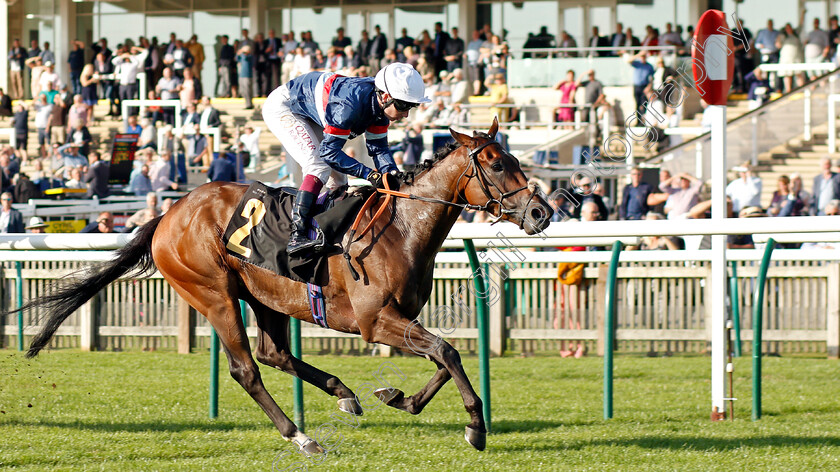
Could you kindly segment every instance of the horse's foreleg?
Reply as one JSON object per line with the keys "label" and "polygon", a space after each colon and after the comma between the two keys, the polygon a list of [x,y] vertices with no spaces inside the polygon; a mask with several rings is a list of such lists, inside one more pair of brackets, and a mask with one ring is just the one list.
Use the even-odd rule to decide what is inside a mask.
{"label": "horse's foreleg", "polygon": [[[426,356],[440,366],[442,365],[451,376],[460,392],[471,421],[466,428],[465,439],[479,451],[485,448],[486,430],[482,409],[482,401],[476,393],[464,371],[458,351],[442,339],[430,333],[420,325],[401,316],[394,311],[387,309],[381,313],[373,331],[369,336],[368,342],[378,342]],[[432,395],[442,386],[446,377],[442,373],[436,384],[437,373],[427,386],[423,396]]]}
{"label": "horse's foreleg", "polygon": [[289,316],[272,310],[256,302],[250,302],[254,310],[259,328],[257,343],[256,357],[259,362],[299,378],[319,388],[328,394],[338,397],[338,406],[344,412],[356,415],[362,415],[363,411],[356,398],[355,394],[335,376],[325,372],[293,356],[290,349],[287,329],[289,321]]}
{"label": "horse's foreleg", "polygon": [[401,390],[394,388],[382,388],[374,392],[381,401],[390,406],[410,413],[415,415],[419,414],[451,377],[451,375],[445,366],[438,364],[438,369],[428,383],[419,391],[415,394],[406,398]]}

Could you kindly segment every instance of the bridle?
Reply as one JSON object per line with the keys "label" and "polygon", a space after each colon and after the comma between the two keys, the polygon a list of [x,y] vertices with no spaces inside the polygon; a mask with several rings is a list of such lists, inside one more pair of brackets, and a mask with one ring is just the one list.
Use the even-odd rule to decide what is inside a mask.
{"label": "bridle", "polygon": [[[415,195],[390,189],[387,178],[381,179],[386,188],[377,188],[364,203],[348,233],[348,243],[343,249],[343,254],[353,278],[358,282],[359,276],[350,262],[349,248],[352,243],[361,239],[372,227],[375,221],[379,218],[391,201],[392,197],[403,198],[441,204],[470,210],[483,211],[489,213],[494,217],[490,224],[498,223],[505,215],[519,215],[519,229],[524,229],[525,214],[531,203],[540,190],[539,186],[535,185],[530,194],[528,200],[521,210],[507,208],[504,203],[504,199],[528,189],[528,185],[506,192],[495,182],[491,179],[478,160],[479,154],[486,148],[495,144],[501,146],[499,142],[487,136],[488,141],[472,149],[468,149],[469,164],[460,175],[456,183],[456,188],[464,190],[467,186],[461,187],[461,181],[465,177],[469,180],[473,178],[477,178],[482,191],[488,199],[483,205],[475,205],[467,202],[457,203],[440,199]],[[381,205],[364,229],[357,234],[357,229],[362,217],[373,204],[376,199],[377,194],[384,194],[385,198]],[[496,215],[490,208],[497,204],[500,212]],[[493,188],[499,193],[498,199],[492,195]],[[463,194],[459,194],[459,200],[466,200]],[[504,154],[512,158],[506,151],[502,150]]]}
{"label": "bridle", "polygon": [[[490,177],[478,161],[478,157],[484,149],[495,144],[501,146],[500,142],[488,137],[489,140],[473,149],[470,149],[468,155],[470,162],[457,180],[456,188],[460,188],[461,181],[465,176],[469,179],[477,177],[480,189],[488,199],[486,203],[476,206],[465,202],[464,208],[488,212],[494,217],[492,224],[499,222],[504,215],[519,215],[519,228],[524,228],[525,212],[539,191],[539,187],[535,185],[527,201],[521,210],[509,209],[504,204],[504,199],[528,189],[528,185],[506,192],[494,181]],[[499,213],[495,214],[490,208],[494,205],[498,205]],[[498,199],[492,195],[492,188],[499,193]],[[509,153],[502,149],[503,154],[513,158]],[[466,175],[472,169],[471,175]]]}

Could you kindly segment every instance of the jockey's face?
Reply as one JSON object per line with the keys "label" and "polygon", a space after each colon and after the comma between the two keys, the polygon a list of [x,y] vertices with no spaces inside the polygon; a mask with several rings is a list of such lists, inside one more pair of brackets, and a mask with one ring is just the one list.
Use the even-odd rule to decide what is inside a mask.
{"label": "jockey's face", "polygon": [[383,107],[383,111],[386,117],[392,122],[400,121],[401,120],[409,115],[410,109],[398,110],[396,106],[396,102],[393,101],[388,93],[382,93],[380,100],[380,105],[388,104],[388,107]]}

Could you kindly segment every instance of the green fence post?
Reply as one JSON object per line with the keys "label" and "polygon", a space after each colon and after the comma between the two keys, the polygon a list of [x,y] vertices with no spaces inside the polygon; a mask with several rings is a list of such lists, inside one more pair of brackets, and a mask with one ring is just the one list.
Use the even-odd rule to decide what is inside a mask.
{"label": "green fence post", "polygon": [[23,317],[23,313],[20,309],[23,305],[23,289],[22,266],[20,261],[15,261],[16,273],[16,284],[17,306],[18,310],[17,317],[17,345],[18,351],[24,351],[24,336]]}
{"label": "green fence post", "polygon": [[616,280],[620,254],[624,245],[619,241],[615,241],[612,248],[612,252],[608,275],[605,305],[605,310],[604,339],[605,343],[604,352],[604,364],[603,409],[604,419],[611,419],[613,416],[613,356],[615,335],[616,301]]}
{"label": "green fence post", "polygon": [[753,421],[757,420],[761,418],[761,352],[763,308],[764,290],[768,268],[775,245],[775,240],[769,237],[759,270],[756,291],[754,296],[753,319],[753,347],[752,358],[753,362],[752,377],[752,417]]}
{"label": "green fence post", "polygon": [[737,272],[737,261],[730,261],[730,264],[732,273],[730,279],[730,298],[732,309],[732,317],[734,333],[734,356],[739,358],[742,354],[741,349],[741,335],[740,312],[740,305],[739,288]]}
{"label": "green fence post", "polygon": [[464,239],[464,246],[469,259],[471,268],[473,272],[473,280],[477,294],[476,299],[477,308],[478,346],[481,396],[487,432],[491,431],[491,403],[489,369],[489,324],[488,320],[489,312],[487,299],[489,289],[483,277],[473,241],[469,239]]}
{"label": "green fence post", "polygon": [[219,353],[220,345],[218,336],[215,330],[211,326],[210,360],[210,374],[209,409],[209,416],[212,420],[218,416],[219,384]]}
{"label": "green fence post", "polygon": [[[304,409],[303,398],[303,386],[300,378],[294,376],[293,381],[294,413],[294,421],[300,431],[304,433],[305,427]],[[291,352],[294,357],[302,360],[301,322],[297,318],[290,318],[290,336]]]}

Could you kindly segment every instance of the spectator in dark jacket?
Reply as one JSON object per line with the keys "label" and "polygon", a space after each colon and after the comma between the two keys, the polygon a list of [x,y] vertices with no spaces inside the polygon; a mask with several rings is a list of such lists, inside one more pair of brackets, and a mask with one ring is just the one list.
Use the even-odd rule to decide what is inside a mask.
{"label": "spectator in dark jacket", "polygon": [[232,162],[221,155],[218,155],[211,163],[207,173],[208,179],[213,182],[223,181],[230,182],[235,182],[237,179],[237,174],[235,166]]}
{"label": "spectator in dark jacket", "polygon": [[15,146],[20,155],[21,160],[25,161],[28,157],[27,153],[28,131],[29,131],[28,122],[28,111],[24,105],[19,102],[13,120],[15,132],[16,146]]}
{"label": "spectator in dark jacket", "polygon": [[109,173],[109,162],[102,161],[98,151],[91,151],[88,157],[89,166],[87,172],[84,177],[84,181],[88,184],[87,198],[91,198],[94,196],[101,198],[107,197],[110,193],[108,185]]}
{"label": "spectator in dark jacket", "polygon": [[650,211],[650,207],[647,201],[649,196],[653,191],[652,187],[648,184],[641,181],[642,171],[638,167],[634,167],[631,171],[631,184],[624,187],[622,194],[622,198],[620,210],[620,218],[628,220],[639,220],[644,219],[645,215]]}
{"label": "spectator in dark jacket", "polygon": [[12,201],[13,197],[11,193],[7,192],[3,192],[0,196],[0,233],[24,233],[25,231],[22,214],[17,210],[12,207]]}
{"label": "spectator in dark jacket", "polygon": [[4,93],[4,89],[0,88],[0,117],[9,117],[13,116],[12,107],[11,97]]}
{"label": "spectator in dark jacket", "polygon": [[20,173],[18,176],[17,181],[12,190],[13,198],[16,203],[27,203],[31,199],[42,198],[42,193],[36,184],[31,181],[26,173]]}
{"label": "spectator in dark jacket", "polygon": [[606,221],[609,215],[609,211],[600,195],[597,195],[591,181],[588,177],[582,177],[577,181],[578,187],[567,194],[570,199],[575,200],[568,202],[574,207],[572,217],[577,219],[581,219],[581,211],[584,203],[591,201],[597,205],[598,210],[596,219],[600,221]]}

